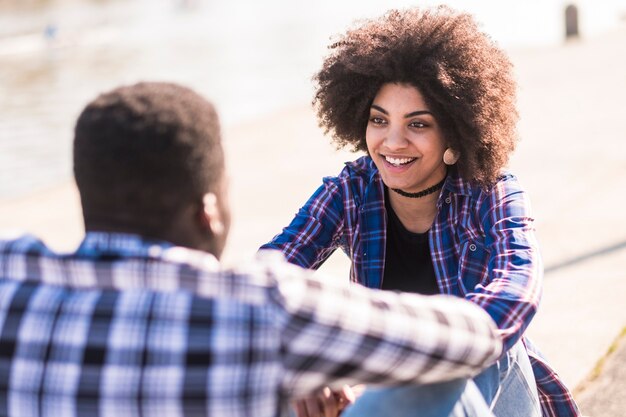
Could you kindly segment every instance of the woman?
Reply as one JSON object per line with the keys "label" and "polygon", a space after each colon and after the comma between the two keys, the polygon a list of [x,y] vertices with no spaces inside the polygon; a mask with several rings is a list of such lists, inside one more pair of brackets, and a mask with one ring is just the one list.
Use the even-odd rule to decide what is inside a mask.
{"label": "woman", "polygon": [[507,351],[499,362],[474,379],[497,417],[524,416],[578,416],[578,411],[569,391],[523,336],[536,311],[541,291],[542,268],[528,198],[515,177],[503,170],[516,143],[516,87],[509,58],[477,27],[471,16],[441,7],[427,10],[394,11],[351,30],[331,46],[332,52],[315,78],[317,85],[315,100],[320,123],[339,146],[349,146],[368,155],[349,163],[337,177],[328,177],[297,214],[289,226],[262,248],[280,249],[290,262],[309,268],[317,268],[339,247],[351,258],[351,279],[368,287],[426,293],[445,293],[469,299],[484,308],[498,325]]}

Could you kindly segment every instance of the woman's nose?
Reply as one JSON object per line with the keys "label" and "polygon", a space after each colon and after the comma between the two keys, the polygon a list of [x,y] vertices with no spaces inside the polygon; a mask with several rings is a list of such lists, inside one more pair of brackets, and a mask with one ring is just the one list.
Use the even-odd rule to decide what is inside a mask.
{"label": "woman's nose", "polygon": [[386,147],[392,150],[402,149],[407,146],[408,142],[404,130],[400,128],[396,128],[390,127],[387,132],[385,139],[385,143]]}

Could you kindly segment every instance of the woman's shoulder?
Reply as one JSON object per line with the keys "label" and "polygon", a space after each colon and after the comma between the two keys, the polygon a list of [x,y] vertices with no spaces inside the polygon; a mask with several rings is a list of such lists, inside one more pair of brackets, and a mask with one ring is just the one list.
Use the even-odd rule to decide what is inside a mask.
{"label": "woman's shoulder", "polygon": [[[463,205],[470,207],[481,217],[486,213],[496,210],[504,211],[515,210],[526,213],[531,210],[531,202],[528,193],[521,184],[516,175],[508,171],[503,171],[494,183],[489,186],[485,187],[464,179],[458,176],[451,176],[448,189],[450,193],[457,196],[456,201]],[[506,206],[507,210],[503,210]]]}
{"label": "woman's shoulder", "polygon": [[337,176],[332,176],[324,177],[325,182],[331,181],[329,182],[341,183],[358,181],[367,183],[373,181],[377,176],[378,172],[376,167],[369,156],[362,156],[352,161],[345,162],[343,168]]}
{"label": "woman's shoulder", "polygon": [[378,172],[376,167],[370,156],[364,155],[352,161],[346,162],[344,168],[342,172],[349,176],[354,177],[365,177],[369,178],[373,175]]}
{"label": "woman's shoulder", "polygon": [[519,192],[524,192],[524,189],[521,184],[517,176],[509,171],[502,171],[502,172],[494,184],[486,189],[484,191],[490,194],[496,193],[499,194],[509,194]]}
{"label": "woman's shoulder", "polygon": [[487,220],[491,222],[504,217],[516,216],[527,217],[531,216],[531,202],[527,191],[523,188],[515,174],[504,170],[494,183],[487,187],[483,187],[475,183],[456,177],[451,178],[452,188],[456,187],[459,192],[456,199],[457,203],[454,207],[462,207],[462,211],[476,218],[478,223]]}
{"label": "woman's shoulder", "polygon": [[326,188],[336,189],[339,192],[346,198],[352,199],[357,205],[366,199],[365,195],[372,195],[371,190],[377,196],[382,188],[380,176],[375,165],[369,156],[362,156],[352,161],[346,162],[339,175],[326,177],[323,180]]}
{"label": "woman's shoulder", "polygon": [[506,193],[506,194],[517,191],[524,191],[516,175],[508,171],[502,171],[500,175],[494,183],[488,186],[482,186],[474,182],[464,179],[456,173],[450,173],[450,183],[449,188],[451,192],[468,196],[474,198],[481,199],[495,194]]}

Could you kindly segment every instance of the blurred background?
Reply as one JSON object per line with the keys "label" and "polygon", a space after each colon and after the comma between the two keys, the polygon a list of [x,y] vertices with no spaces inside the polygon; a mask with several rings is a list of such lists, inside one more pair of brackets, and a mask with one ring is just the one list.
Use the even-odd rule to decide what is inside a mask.
{"label": "blurred background", "polygon": [[[0,191],[0,198],[15,198],[70,179],[71,127],[82,106],[99,92],[119,85],[148,79],[177,81],[193,87],[216,102],[226,126],[244,122],[296,104],[308,103],[312,96],[310,77],[318,67],[331,38],[345,29],[356,19],[375,16],[388,8],[437,3],[432,1],[318,0],[291,1],[281,0],[246,1],[197,0],[0,0]],[[534,0],[523,2],[491,0],[473,1],[457,0],[447,4],[474,13],[489,34],[507,49],[538,48],[563,44],[565,31],[564,10],[569,3],[559,0]],[[579,31],[584,38],[595,37],[619,26],[626,14],[625,0],[590,0],[576,2],[579,12]]]}
{"label": "blurred background", "polygon": [[[326,175],[336,175],[354,155],[334,148],[318,127],[311,105],[313,90],[311,79],[334,37],[358,19],[378,16],[388,9],[440,3],[433,1],[385,0],[273,0],[251,1],[209,0],[0,0],[0,230],[15,228],[38,234],[55,249],[70,250],[79,242],[83,231],[79,203],[71,176],[71,144],[74,121],[86,103],[102,91],[143,80],[175,81],[192,87],[217,104],[221,116],[230,174],[234,224],[224,260],[231,265],[253,256],[256,248],[281,230]],[[546,287],[542,309],[530,330],[571,387],[580,386],[626,323],[626,274],[623,267],[626,260],[626,152],[623,145],[626,133],[626,0],[480,0],[449,0],[447,5],[473,13],[484,30],[510,54],[518,78],[521,140],[510,164],[531,195],[546,268]],[[324,276],[347,276],[347,259],[338,253],[321,268]]]}

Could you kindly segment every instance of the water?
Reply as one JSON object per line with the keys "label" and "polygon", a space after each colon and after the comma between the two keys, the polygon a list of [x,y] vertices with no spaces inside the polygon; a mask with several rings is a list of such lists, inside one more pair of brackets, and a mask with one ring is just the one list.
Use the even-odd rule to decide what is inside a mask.
{"label": "water", "polygon": [[[224,124],[237,123],[253,117],[262,117],[281,107],[309,101],[312,95],[311,76],[318,67],[330,38],[345,29],[354,19],[377,15],[389,7],[406,7],[416,2],[407,0],[380,2],[369,0],[352,1],[308,0],[294,1],[274,0],[239,2],[223,0],[162,0],[90,1],[67,0],[53,2],[46,7],[35,5],[29,8],[0,9],[0,199],[17,197],[71,178],[71,143],[73,123],[83,106],[98,93],[120,85],[143,80],[165,80],[179,82],[191,87],[217,103]],[[476,14],[486,30],[505,47],[557,44],[562,38],[561,14],[565,2],[532,0],[524,3],[489,0],[480,2],[458,1],[448,3]],[[607,2],[603,8],[594,0],[594,17],[583,27],[594,28],[589,22],[601,22],[616,16],[616,9],[625,2]]]}
{"label": "water", "polygon": [[[305,32],[295,30],[299,22],[273,19],[272,14],[256,20],[258,10],[250,9],[241,12],[220,8],[222,4],[200,4],[196,9],[185,9],[172,2],[150,2],[136,1],[120,3],[111,2],[60,9],[42,14],[23,14],[0,26],[6,31],[10,26],[18,36],[4,37],[0,43],[0,198],[16,196],[69,178],[72,128],[73,122],[85,103],[101,91],[141,80],[171,80],[191,86],[218,103],[225,123],[231,123],[258,114],[266,113],[286,103],[300,99],[309,93],[302,82],[302,69],[311,59],[311,46]],[[54,39],[45,39],[42,28],[54,24],[58,29]],[[274,60],[264,59],[269,55],[275,56]]]}

